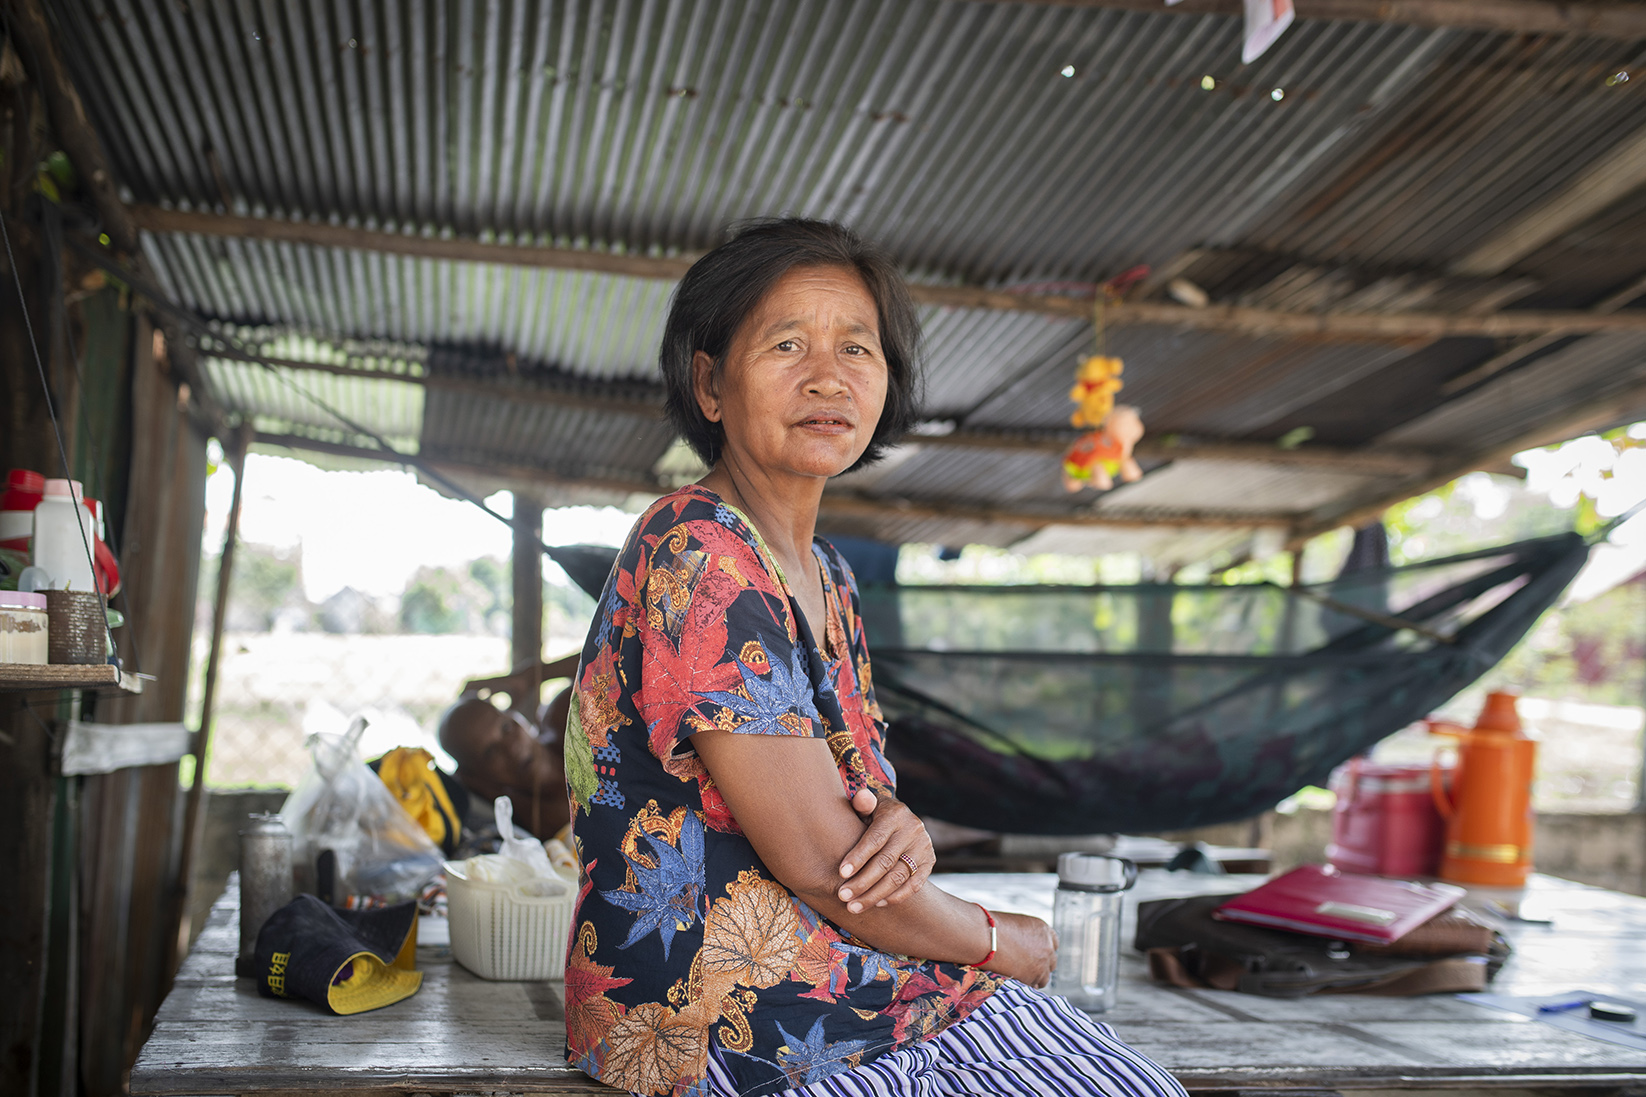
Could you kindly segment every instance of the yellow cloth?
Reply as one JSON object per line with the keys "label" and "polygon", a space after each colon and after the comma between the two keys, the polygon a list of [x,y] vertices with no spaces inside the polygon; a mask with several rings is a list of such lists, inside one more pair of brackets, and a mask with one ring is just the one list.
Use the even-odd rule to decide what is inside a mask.
{"label": "yellow cloth", "polygon": [[431,753],[419,748],[400,747],[383,756],[379,765],[379,775],[401,805],[438,846],[449,855],[455,850],[461,827],[461,822],[436,769]]}

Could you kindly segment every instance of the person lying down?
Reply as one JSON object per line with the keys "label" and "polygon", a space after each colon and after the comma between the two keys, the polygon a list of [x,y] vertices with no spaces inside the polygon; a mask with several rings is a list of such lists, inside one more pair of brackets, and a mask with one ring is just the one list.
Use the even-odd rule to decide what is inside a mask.
{"label": "person lying down", "polygon": [[[538,703],[541,682],[571,677],[577,666],[577,654],[533,666],[528,664],[505,676],[467,681],[458,700],[442,713],[437,728],[438,741],[456,764],[455,779],[474,796],[469,825],[480,830],[491,824],[493,800],[508,795],[513,803],[515,824],[541,840],[558,836],[568,821],[561,742],[572,692],[566,688],[545,704]],[[491,699],[501,694],[509,703],[501,708]]]}
{"label": "person lying down", "polygon": [[809,220],[754,223],[695,263],[675,291],[660,354],[671,420],[711,471],[701,480],[661,498],[639,518],[617,558],[582,652],[564,740],[573,840],[583,871],[565,980],[567,1060],[604,1083],[641,1095],[1102,1094],[1118,1097],[1184,1097],[1169,1074],[1061,999],[1045,994],[1057,948],[1046,922],[965,903],[926,881],[934,859],[926,828],[896,797],[854,577],[842,556],[813,530],[827,480],[875,461],[914,418],[918,391],[916,311],[892,261],[842,227]]}

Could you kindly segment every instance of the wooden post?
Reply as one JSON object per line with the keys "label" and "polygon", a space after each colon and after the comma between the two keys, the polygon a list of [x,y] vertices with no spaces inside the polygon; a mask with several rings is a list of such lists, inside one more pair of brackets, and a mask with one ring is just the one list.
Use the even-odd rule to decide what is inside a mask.
{"label": "wooden post", "polygon": [[186,801],[182,844],[179,861],[179,890],[183,898],[176,919],[177,931],[170,970],[174,971],[188,949],[191,927],[189,899],[192,888],[192,863],[201,838],[204,779],[228,598],[230,591],[240,515],[243,501],[244,462],[254,430],[247,420],[230,441],[227,459],[236,476],[219,564],[208,658],[204,678],[200,724],[193,737],[194,772]]}
{"label": "wooden post", "polygon": [[[539,498],[517,489],[513,492],[512,607],[512,667],[517,670],[530,666],[534,683],[540,680],[543,635],[542,559],[541,545],[543,509]],[[535,718],[538,698],[536,689],[532,689],[527,697],[513,699],[516,706]]]}

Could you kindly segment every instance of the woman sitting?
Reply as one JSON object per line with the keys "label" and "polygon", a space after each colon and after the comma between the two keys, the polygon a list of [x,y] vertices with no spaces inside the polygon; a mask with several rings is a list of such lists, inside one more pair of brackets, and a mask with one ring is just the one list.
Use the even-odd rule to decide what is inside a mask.
{"label": "woman sitting", "polygon": [[662,362],[672,420],[712,472],[655,503],[637,522],[615,564],[583,652],[564,742],[573,831],[584,869],[565,979],[568,1060],[608,1084],[643,1094],[843,1094],[964,1093],[1182,1095],[1171,1076],[1043,988],[1055,962],[1055,937],[1041,919],[989,911],[924,884],[934,858],[923,826],[896,798],[854,580],[842,556],[812,533],[826,481],[876,460],[916,414],[918,319],[896,268],[882,253],[834,224],[786,219],[754,225],[697,261],[677,289],[663,339]]}

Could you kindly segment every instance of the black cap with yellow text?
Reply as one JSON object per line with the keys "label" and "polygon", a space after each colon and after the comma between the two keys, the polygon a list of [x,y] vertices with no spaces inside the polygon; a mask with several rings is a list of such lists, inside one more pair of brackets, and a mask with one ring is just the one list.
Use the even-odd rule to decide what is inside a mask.
{"label": "black cap with yellow text", "polygon": [[265,997],[305,998],[337,1014],[354,1014],[387,1006],[411,996],[421,986],[422,974],[413,969],[415,956],[416,905],[413,901],[369,911],[338,911],[314,896],[303,894],[270,916],[259,932],[255,950],[255,972],[259,994]]}

